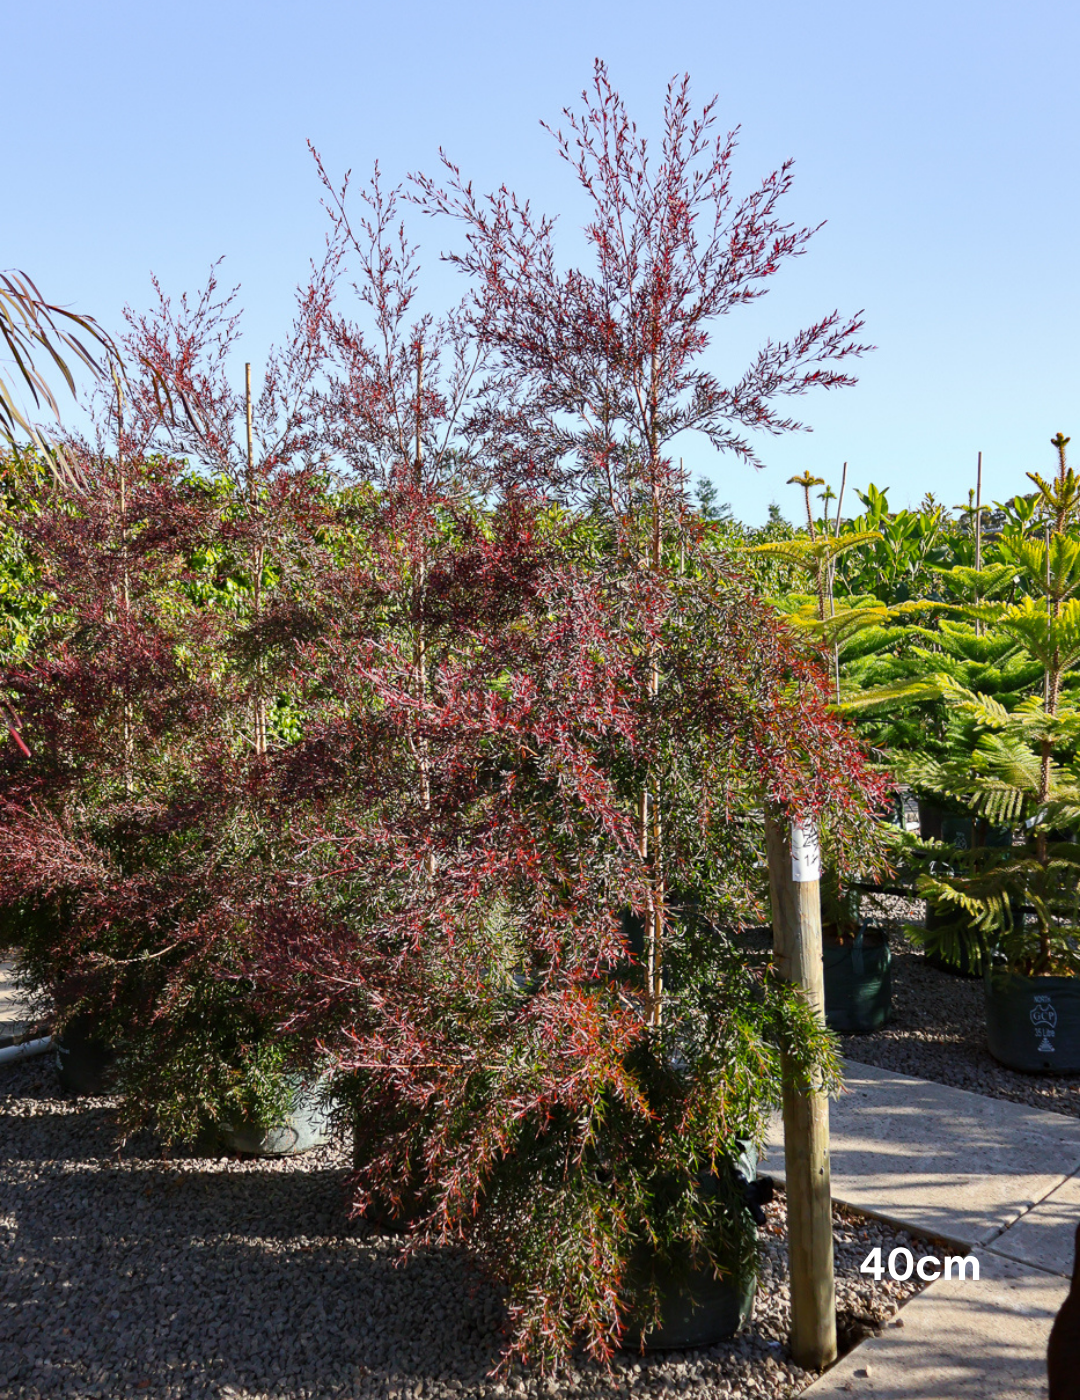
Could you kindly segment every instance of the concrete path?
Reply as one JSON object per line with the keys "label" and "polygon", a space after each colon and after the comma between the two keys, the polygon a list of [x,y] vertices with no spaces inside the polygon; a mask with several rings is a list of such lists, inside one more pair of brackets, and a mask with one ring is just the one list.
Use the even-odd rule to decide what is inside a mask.
{"label": "concrete path", "polygon": [[0,961],[0,1044],[4,1043],[7,1038],[21,1035],[30,1027],[26,1012],[15,990],[13,963],[6,961]]}
{"label": "concrete path", "polygon": [[[864,1342],[804,1393],[815,1400],[861,1394],[898,1400],[1043,1400],[1047,1394],[1045,1356],[1051,1323],[1068,1290],[1073,1261],[1073,1241],[1080,1214],[1080,1120],[849,1062],[846,1067],[849,1092],[831,1108],[831,1173],[834,1199],[919,1234],[956,1245],[979,1258],[980,1279],[934,1281],[902,1309],[899,1324]],[[763,1165],[764,1171],[783,1176],[783,1129],[776,1124]]]}
{"label": "concrete path", "polygon": [[887,1400],[1047,1400],[1046,1351],[1050,1327],[1069,1287],[1064,1279],[979,1251],[982,1268],[979,1283],[943,1281],[931,1284],[900,1311],[903,1327],[888,1326],[880,1337],[870,1337],[803,1393],[810,1400],[849,1400],[852,1395]]}

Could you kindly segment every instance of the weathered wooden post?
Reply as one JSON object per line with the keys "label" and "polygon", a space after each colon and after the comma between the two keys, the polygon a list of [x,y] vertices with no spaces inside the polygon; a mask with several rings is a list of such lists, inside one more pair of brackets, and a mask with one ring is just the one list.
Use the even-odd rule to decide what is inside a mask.
{"label": "weathered wooden post", "polygon": [[[790,1344],[795,1363],[810,1369],[822,1369],[836,1359],[836,1325],[827,1096],[810,1085],[796,1085],[786,1062],[783,1108],[792,1318]],[[802,989],[819,1018],[824,1022],[824,998],[820,898],[820,853],[814,828],[792,823],[774,812],[765,816],[776,964],[781,978]]]}

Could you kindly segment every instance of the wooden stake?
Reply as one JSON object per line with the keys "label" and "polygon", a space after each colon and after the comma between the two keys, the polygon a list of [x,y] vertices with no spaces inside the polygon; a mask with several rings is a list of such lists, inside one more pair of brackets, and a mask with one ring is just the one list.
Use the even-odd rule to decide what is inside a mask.
{"label": "wooden stake", "polygon": [[[819,1371],[836,1360],[836,1317],[830,1180],[828,1098],[812,1086],[795,1084],[789,1057],[783,1056],[783,1108],[792,1314],[790,1346],[796,1364]],[[765,818],[773,920],[775,960],[780,977],[801,989],[820,1020],[824,1022],[824,990],[821,937],[820,866],[815,834],[770,813]]]}
{"label": "wooden stake", "polygon": [[845,460],[842,469],[842,474],[841,485],[837,505],[837,510],[835,522],[834,537],[839,537],[842,520],[841,513],[846,485],[847,463]]}
{"label": "wooden stake", "polygon": [[[112,367],[117,409],[117,470],[119,482],[120,537],[122,566],[122,585],[121,594],[125,627],[130,621],[130,591],[126,533],[126,466],[124,458],[124,401],[122,385],[116,368]],[[123,783],[126,795],[130,797],[133,790],[133,769],[134,757],[132,705],[125,699],[122,712]]]}
{"label": "wooden stake", "polygon": [[[842,469],[842,476],[834,527],[834,540],[839,538],[841,526],[841,514],[846,484],[847,464],[845,460]],[[841,703],[841,690],[839,666],[839,652],[838,641],[834,641],[833,648],[835,694],[837,706]],[[834,594],[836,561],[834,557],[829,564],[829,588],[830,616],[835,618],[835,605]]]}

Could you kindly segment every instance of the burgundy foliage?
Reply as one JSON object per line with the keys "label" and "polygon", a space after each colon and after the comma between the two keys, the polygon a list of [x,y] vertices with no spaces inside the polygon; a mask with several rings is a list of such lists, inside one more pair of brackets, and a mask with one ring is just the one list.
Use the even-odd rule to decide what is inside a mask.
{"label": "burgundy foliage", "polygon": [[[29,763],[8,746],[0,773],[0,894],[50,909],[54,932],[38,943],[37,978],[63,1002],[105,1015],[127,1051],[129,1110],[186,1130],[268,1041],[287,1047],[291,1064],[331,1072],[357,1126],[356,1208],[407,1219],[406,1246],[465,1239],[509,1285],[513,1348],[548,1362],[582,1339],[596,1356],[638,1333],[657,1299],[633,1263],[688,1247],[700,1264],[725,1269],[752,1253],[752,1229],[724,1167],[737,1137],[759,1137],[779,1089],[781,1043],[803,1071],[830,1065],[830,1045],[800,1002],[739,953],[738,928],[761,913],[761,814],[766,803],[819,819],[837,850],[864,840],[879,790],[851,733],[829,712],[824,674],[707,546],[666,446],[687,428],[754,463],[748,431],[798,428],[775,401],[851,381],[834,363],[859,352],[859,322],[834,315],[765,349],[726,387],[700,365],[715,319],[754,297],[811,234],[779,222],[787,165],[741,202],[730,193],[734,137],[714,138],[712,107],[693,117],[685,83],[670,89],[656,166],[599,65],[592,95],[558,143],[591,202],[592,272],[558,270],[551,225],[505,191],[480,201],[452,166],[447,192],[421,179],[420,202],[465,221],[470,298],[441,322],[416,313],[418,261],[399,220],[400,194],[372,180],[354,219],[349,191],[322,175],[333,231],[285,352],[271,357],[246,440],[246,401],[227,374],[239,323],[212,279],[202,299],[130,318],[132,359],[148,367],[92,461],[93,495],[48,501],[23,523],[57,603],[50,652],[4,678],[25,726]],[[349,315],[334,297],[347,274],[357,298]],[[634,946],[633,915],[648,920],[644,951]],[[701,1189],[711,1167],[720,1195]]]}

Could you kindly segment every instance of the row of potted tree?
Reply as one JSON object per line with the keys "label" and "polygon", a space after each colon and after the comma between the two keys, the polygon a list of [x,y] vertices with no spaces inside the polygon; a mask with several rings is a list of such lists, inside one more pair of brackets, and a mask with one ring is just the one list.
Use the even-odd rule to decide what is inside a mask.
{"label": "row of potted tree", "polygon": [[[454,168],[412,187],[423,208],[463,223],[467,300],[441,321],[419,313],[416,255],[401,227],[401,196],[373,181],[360,198],[324,179],[333,230],[326,257],[300,296],[295,330],[254,393],[231,372],[238,319],[212,279],[203,296],[130,318],[125,350],[136,371],[99,400],[100,439],[71,445],[79,482],[57,483],[24,459],[9,462],[6,522],[29,625],[3,666],[13,736],[0,764],[0,895],[21,921],[26,975],[69,1030],[85,1015],[114,1049],[124,1122],[192,1141],[211,1123],[275,1122],[303,1083],[328,1085],[356,1132],[355,1207],[410,1223],[402,1248],[464,1239],[508,1285],[514,1351],[548,1363],[582,1340],[599,1357],[623,1340],[662,1339],[681,1289],[733,1277],[741,1316],[754,1266],[751,1146],[781,1094],[781,1051],[800,1081],[836,1084],[835,1047],[802,998],[744,955],[737,932],[761,914],[764,811],[817,821],[838,869],[871,844],[885,777],[869,768],[814,653],[753,591],[692,506],[670,439],[693,429],[752,463],[745,427],[797,428],[775,405],[782,395],[851,382],[834,362],[859,352],[857,323],[832,315],[786,342],[770,343],[731,387],[703,368],[711,325],[763,284],[810,236],[779,222],[786,167],[737,204],[729,195],[733,139],[714,135],[712,108],[693,114],[685,84],[671,87],[655,165],[600,64],[590,93],[556,138],[588,202],[592,268],[559,269],[552,226],[503,190],[482,202]],[[355,315],[339,309],[343,269],[359,295]]]}

